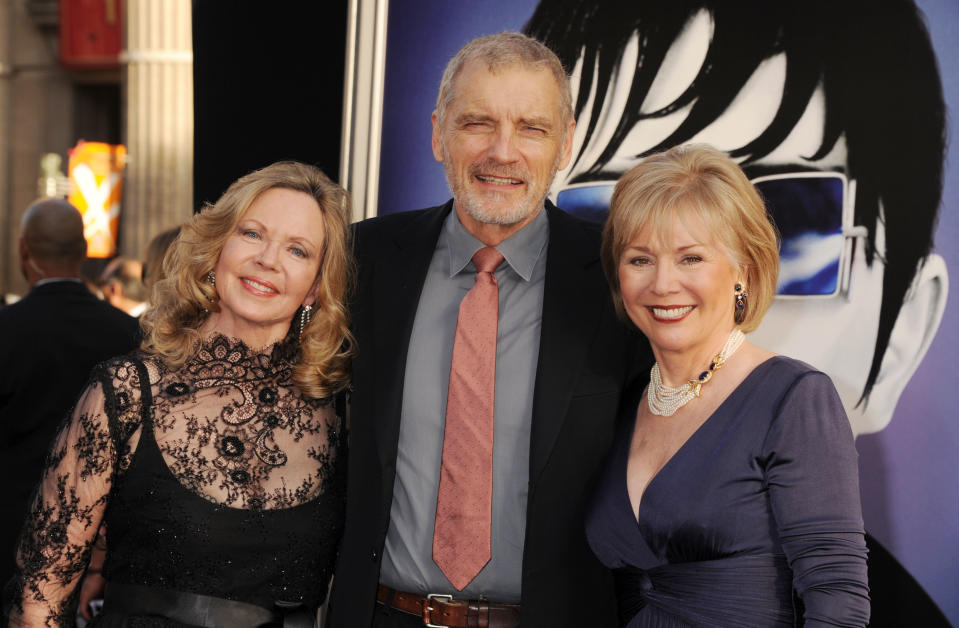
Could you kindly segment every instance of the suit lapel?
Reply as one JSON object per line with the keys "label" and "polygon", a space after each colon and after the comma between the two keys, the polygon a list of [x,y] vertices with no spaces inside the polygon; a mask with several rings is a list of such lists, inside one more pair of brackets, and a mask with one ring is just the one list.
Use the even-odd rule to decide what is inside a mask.
{"label": "suit lapel", "polygon": [[390,252],[378,256],[373,273],[372,311],[374,320],[372,338],[374,342],[375,382],[371,394],[375,395],[374,413],[378,418],[376,432],[377,446],[382,464],[387,465],[395,462],[398,441],[408,347],[419,298],[442,225],[452,206],[451,200],[445,205],[422,212],[395,234]]}
{"label": "suit lapel", "polygon": [[[530,451],[530,479],[534,482],[545,466],[562,426],[578,374],[591,339],[588,331],[594,330],[601,315],[603,299],[608,298],[605,283],[596,280],[595,265],[599,263],[599,252],[595,239],[584,232],[581,224],[548,203],[546,208],[550,229],[539,357],[535,382]],[[370,393],[375,395],[376,439],[381,464],[388,465],[395,463],[398,441],[408,347],[420,294],[443,222],[452,208],[452,201],[443,206],[423,212],[397,231],[391,242],[392,250],[376,256],[372,279],[373,349],[375,383]]]}
{"label": "suit lapel", "polygon": [[594,330],[601,315],[603,300],[607,298],[605,282],[596,280],[595,265],[599,263],[599,250],[595,239],[586,233],[582,225],[551,205],[546,203],[550,228],[538,368],[535,381],[530,452],[530,481],[535,482],[545,466],[564,422],[575,384]]}

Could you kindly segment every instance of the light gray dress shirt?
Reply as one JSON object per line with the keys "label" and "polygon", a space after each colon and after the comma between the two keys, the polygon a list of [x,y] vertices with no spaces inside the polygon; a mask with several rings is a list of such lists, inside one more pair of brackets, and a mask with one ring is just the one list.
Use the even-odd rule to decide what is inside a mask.
{"label": "light gray dress shirt", "polygon": [[476,272],[470,258],[484,245],[462,227],[454,208],[443,226],[425,279],[412,330],[406,368],[392,506],[381,571],[380,582],[398,590],[421,593],[450,593],[461,599],[487,599],[502,603],[518,603],[520,599],[529,474],[529,450],[534,386],[539,350],[549,225],[544,209],[533,221],[496,247],[506,260],[494,271],[500,288],[495,385],[491,560],[464,590],[458,593],[432,559],[432,542],[441,463],[446,406],[455,329],[460,302],[473,285]]}

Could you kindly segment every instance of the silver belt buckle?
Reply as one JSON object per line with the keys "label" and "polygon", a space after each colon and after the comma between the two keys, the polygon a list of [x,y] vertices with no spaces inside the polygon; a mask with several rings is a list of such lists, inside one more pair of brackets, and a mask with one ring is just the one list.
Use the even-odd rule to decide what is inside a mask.
{"label": "silver belt buckle", "polygon": [[423,617],[424,625],[430,628],[450,628],[445,625],[431,623],[432,621],[432,615],[433,607],[429,605],[432,600],[452,601],[452,595],[446,594],[441,594],[431,593],[426,596],[426,602],[423,608]]}

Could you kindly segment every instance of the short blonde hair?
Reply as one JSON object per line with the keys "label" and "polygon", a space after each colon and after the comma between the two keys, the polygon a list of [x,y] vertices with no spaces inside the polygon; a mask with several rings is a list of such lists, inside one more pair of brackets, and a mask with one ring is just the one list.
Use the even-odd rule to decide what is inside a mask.
{"label": "short blonde hair", "polygon": [[[650,156],[622,176],[617,183],[611,201],[609,215],[604,231],[601,256],[604,269],[609,282],[618,314],[626,320],[618,272],[621,256],[635,236],[646,228],[651,228],[661,235],[668,233],[674,217],[698,219],[709,233],[728,251],[731,263],[745,273],[745,289],[748,294],[745,316],[739,325],[744,332],[755,330],[775,297],[779,263],[779,245],[777,232],[768,217],[764,201],[738,165],[723,152],[702,143],[676,147]],[[733,286],[730,286],[730,307],[734,307]]]}
{"label": "short blonde hair", "polygon": [[299,356],[294,369],[294,381],[306,396],[316,398],[328,397],[348,386],[353,343],[345,301],[354,276],[352,255],[348,242],[350,200],[346,191],[313,166],[291,161],[276,163],[251,173],[234,182],[214,205],[208,205],[185,223],[163,261],[162,277],[153,287],[153,305],[140,319],[146,335],[141,348],[174,366],[180,365],[193,355],[200,337],[199,329],[210,310],[217,310],[217,293],[206,277],[215,267],[225,243],[248,208],[264,192],[273,188],[284,188],[308,194],[318,203],[324,223],[324,244],[318,272],[319,282],[313,317],[299,338]]}

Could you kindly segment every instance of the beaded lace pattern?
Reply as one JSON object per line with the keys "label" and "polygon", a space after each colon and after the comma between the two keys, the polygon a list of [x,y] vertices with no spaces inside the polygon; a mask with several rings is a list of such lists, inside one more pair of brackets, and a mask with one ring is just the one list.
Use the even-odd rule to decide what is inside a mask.
{"label": "beaded lace pattern", "polygon": [[663,416],[671,416],[688,402],[701,395],[702,386],[710,381],[716,370],[720,369],[741,345],[745,338],[744,334],[738,328],[734,328],[720,352],[714,356],[708,368],[697,377],[678,387],[670,387],[663,384],[658,362],[653,365],[651,372],[651,379],[647,394],[648,407],[653,414]]}
{"label": "beaded lace pattern", "polygon": [[[30,625],[73,625],[67,610],[89,558],[89,551],[112,499],[113,512],[124,505],[114,492],[122,486],[144,432],[140,373],[147,372],[152,403],[149,407],[154,442],[168,471],[185,491],[174,493],[169,515],[172,520],[179,512],[177,505],[192,494],[210,503],[215,512],[233,509],[257,524],[272,512],[295,509],[323,498],[329,500],[328,492],[342,487],[327,486],[338,467],[345,427],[331,399],[314,400],[303,397],[291,381],[295,346],[285,341],[255,352],[238,340],[215,336],[201,343],[195,356],[175,370],[154,357],[141,354],[116,359],[99,366],[53,445],[39,490],[21,535],[12,619]],[[231,563],[228,555],[221,565],[190,565],[190,555],[169,559],[169,549],[146,547],[143,552],[156,551],[178,570],[192,569],[198,580]],[[330,524],[331,548],[291,547],[290,567],[298,554],[335,554],[342,514],[337,510]],[[136,511],[131,510],[117,527],[137,531]],[[152,577],[149,562],[143,562],[144,581]],[[163,574],[161,585],[183,574]],[[300,538],[309,545],[322,536]],[[296,544],[295,538],[270,542]],[[319,579],[323,574],[310,572],[306,576]],[[312,527],[327,523],[313,520]]]}

